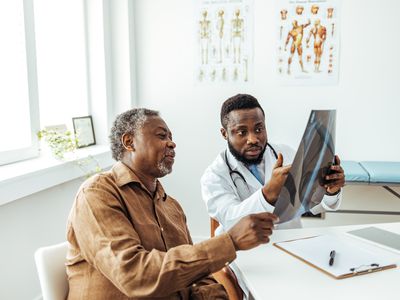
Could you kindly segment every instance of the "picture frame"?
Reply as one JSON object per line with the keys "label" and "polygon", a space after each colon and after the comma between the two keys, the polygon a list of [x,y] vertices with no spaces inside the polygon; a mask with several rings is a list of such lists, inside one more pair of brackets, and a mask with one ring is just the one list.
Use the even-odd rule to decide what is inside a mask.
{"label": "picture frame", "polygon": [[96,143],[95,136],[92,118],[91,116],[84,116],[80,117],[76,117],[72,118],[75,136],[77,139],[77,148],[82,148],[97,144]]}

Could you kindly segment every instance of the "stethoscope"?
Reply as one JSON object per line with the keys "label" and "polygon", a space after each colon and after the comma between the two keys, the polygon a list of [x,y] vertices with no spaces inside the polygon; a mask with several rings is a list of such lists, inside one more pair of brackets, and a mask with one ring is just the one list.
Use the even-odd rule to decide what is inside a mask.
{"label": "stethoscope", "polygon": [[[246,180],[242,173],[241,173],[238,171],[232,169],[228,161],[227,152],[227,150],[225,150],[225,160],[226,164],[228,167],[230,176],[236,188],[237,188],[236,180],[234,178],[235,175],[242,180],[246,185],[248,187],[247,181]],[[266,147],[269,147],[273,153],[276,159],[278,159],[278,157],[277,153],[273,147],[272,147],[268,142]]]}

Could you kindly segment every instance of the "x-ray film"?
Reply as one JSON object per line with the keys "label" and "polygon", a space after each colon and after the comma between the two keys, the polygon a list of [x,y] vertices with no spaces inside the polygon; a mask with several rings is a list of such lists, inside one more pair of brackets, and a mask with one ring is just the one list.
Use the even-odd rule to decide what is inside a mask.
{"label": "x-ray film", "polygon": [[336,110],[313,110],[310,115],[308,123],[296,154],[290,171],[276,203],[274,212],[279,218],[279,223],[283,223],[291,220],[307,212],[312,208],[320,203],[325,193],[324,182],[325,175],[327,175],[334,160],[335,150],[335,142]]}

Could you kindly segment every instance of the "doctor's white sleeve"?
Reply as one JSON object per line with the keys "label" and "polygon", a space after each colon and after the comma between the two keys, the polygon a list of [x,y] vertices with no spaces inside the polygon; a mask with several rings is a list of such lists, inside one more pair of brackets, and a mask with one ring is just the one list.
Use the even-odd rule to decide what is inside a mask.
{"label": "doctor's white sleeve", "polygon": [[309,210],[315,215],[326,211],[334,211],[338,210],[341,204],[342,198],[342,188],[339,193],[336,195],[331,195],[333,196],[328,195],[324,195],[323,199],[322,199],[321,203],[320,203]]}
{"label": "doctor's white sleeve", "polygon": [[250,214],[264,212],[272,212],[275,208],[268,204],[264,198],[260,188],[246,199],[241,200],[235,190],[226,178],[208,169],[201,178],[201,185],[202,195],[207,207],[208,212],[210,216],[218,221],[223,227],[224,231],[228,230],[241,219],[241,218]]}

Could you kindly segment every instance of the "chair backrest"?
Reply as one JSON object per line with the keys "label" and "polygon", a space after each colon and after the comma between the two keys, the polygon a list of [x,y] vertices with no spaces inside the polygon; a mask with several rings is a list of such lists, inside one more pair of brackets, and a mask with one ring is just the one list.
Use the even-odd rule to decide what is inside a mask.
{"label": "chair backrest", "polygon": [[68,242],[65,242],[47,247],[42,247],[37,250],[34,255],[42,292],[43,300],[65,300],[67,296],[69,288],[65,265],[68,246]]}
{"label": "chair backrest", "polygon": [[[230,300],[243,300],[243,293],[240,287],[236,277],[232,270],[227,266],[218,271],[212,274],[217,282],[223,285],[228,294]],[[219,222],[211,217],[210,219],[210,233],[211,237],[214,237],[216,228],[219,226]]]}

